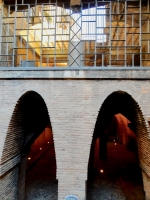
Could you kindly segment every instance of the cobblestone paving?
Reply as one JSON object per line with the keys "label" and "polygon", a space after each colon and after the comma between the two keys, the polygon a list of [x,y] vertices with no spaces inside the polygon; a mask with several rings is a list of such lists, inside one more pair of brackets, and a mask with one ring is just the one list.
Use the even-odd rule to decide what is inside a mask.
{"label": "cobblestone paving", "polygon": [[[94,180],[88,181],[87,186],[87,200],[144,200],[144,194],[141,180],[140,171],[137,162],[133,153],[128,151],[124,146],[118,144],[115,146],[111,141],[108,145],[108,159],[105,161],[100,161],[99,165],[99,169],[104,168],[104,173],[102,174],[98,172],[97,173]],[[57,192],[58,190],[58,185],[55,179],[56,175],[56,165],[54,157],[54,150],[50,149],[27,173],[26,188],[26,200],[57,200],[58,196]]]}

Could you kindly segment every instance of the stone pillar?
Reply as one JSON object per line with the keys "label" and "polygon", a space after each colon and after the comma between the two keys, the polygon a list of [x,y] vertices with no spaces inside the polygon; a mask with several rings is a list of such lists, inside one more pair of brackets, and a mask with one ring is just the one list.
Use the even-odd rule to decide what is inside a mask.
{"label": "stone pillar", "polygon": [[86,182],[87,181],[83,182],[79,179],[74,179],[74,177],[69,177],[68,174],[65,178],[65,179],[60,180],[59,178],[58,183],[58,192],[59,190],[58,196],[58,200],[63,200],[69,195],[73,195],[78,196],[76,197],[80,200],[85,200],[86,198],[86,193],[85,195],[86,187]]}

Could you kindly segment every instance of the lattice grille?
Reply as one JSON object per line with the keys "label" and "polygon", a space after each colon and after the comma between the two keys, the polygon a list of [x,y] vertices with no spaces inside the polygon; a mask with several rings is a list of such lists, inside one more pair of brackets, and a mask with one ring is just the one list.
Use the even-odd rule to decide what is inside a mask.
{"label": "lattice grille", "polygon": [[0,66],[10,66],[23,67],[27,66],[48,67],[87,67],[94,66],[98,67],[121,66],[129,67],[138,66],[150,66],[150,8],[149,1],[129,1],[119,0],[117,1],[97,1],[94,3],[86,3],[82,4],[81,9],[75,12],[67,8],[69,4],[61,3],[58,7],[57,3],[41,4],[26,4],[4,5],[2,10],[1,31],[1,45]]}

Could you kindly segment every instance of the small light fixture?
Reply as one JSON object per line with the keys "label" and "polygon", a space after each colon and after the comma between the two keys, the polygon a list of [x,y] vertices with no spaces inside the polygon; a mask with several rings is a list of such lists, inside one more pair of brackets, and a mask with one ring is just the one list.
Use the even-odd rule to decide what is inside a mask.
{"label": "small light fixture", "polygon": [[42,150],[42,148],[39,149]]}
{"label": "small light fixture", "polygon": [[101,168],[100,173],[103,173],[105,171],[102,169]]}
{"label": "small light fixture", "polygon": [[117,145],[117,143],[114,144]]}
{"label": "small light fixture", "polygon": [[28,160],[31,160],[31,157],[28,157]]}
{"label": "small light fixture", "polygon": [[116,141],[114,140],[113,140],[114,142]]}
{"label": "small light fixture", "polygon": [[49,144],[49,140],[47,143]]}

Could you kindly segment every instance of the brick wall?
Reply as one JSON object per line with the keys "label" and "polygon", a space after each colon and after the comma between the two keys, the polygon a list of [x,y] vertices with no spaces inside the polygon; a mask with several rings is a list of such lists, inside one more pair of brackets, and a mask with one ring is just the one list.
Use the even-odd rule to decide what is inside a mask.
{"label": "brick wall", "polygon": [[[87,172],[89,156],[94,129],[98,114],[102,104],[107,97],[113,92],[119,90],[124,91],[131,95],[135,101],[135,105],[137,126],[137,139],[139,150],[140,163],[144,173],[149,178],[144,178],[144,185],[147,199],[150,198],[150,192],[148,189],[150,173],[150,158],[149,154],[150,150],[150,137],[147,126],[148,126],[146,121],[150,114],[150,81],[134,80],[64,80],[37,80],[24,80],[0,80],[0,127],[1,131],[0,138],[0,156],[1,160],[0,167],[1,176],[0,183],[1,186],[0,195],[6,193],[7,199],[15,200],[14,196],[8,196],[8,190],[16,192],[16,187],[10,188],[10,181],[14,182],[17,187],[17,172],[8,177],[7,171],[11,170],[18,163],[20,163],[20,158],[16,159],[22,153],[17,151],[12,152],[12,147],[16,145],[16,138],[15,131],[12,131],[12,134],[8,135],[9,131],[8,127],[10,123],[13,111],[19,98],[28,91],[36,91],[43,99],[47,107],[52,127],[55,147],[57,167],[58,191],[58,199],[62,200],[69,194],[73,194],[78,196],[80,200],[84,200],[86,195],[85,187],[87,178]],[[7,192],[5,185],[1,184],[4,180],[7,187]],[[1,171],[3,168],[7,168],[6,172]],[[5,199],[4,197],[0,199]]]}

